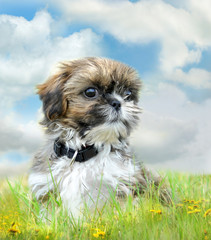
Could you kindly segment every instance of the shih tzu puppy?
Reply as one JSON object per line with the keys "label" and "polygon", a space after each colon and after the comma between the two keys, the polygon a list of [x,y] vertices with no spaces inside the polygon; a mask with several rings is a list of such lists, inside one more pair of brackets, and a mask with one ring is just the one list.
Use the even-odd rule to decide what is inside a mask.
{"label": "shih tzu puppy", "polygon": [[[100,58],[86,58],[67,62],[62,62],[54,75],[49,78],[46,82],[38,86],[38,93],[43,103],[44,118],[41,123],[44,127],[47,139],[44,147],[35,155],[33,165],[29,177],[29,184],[37,199],[43,200],[48,196],[49,192],[59,194],[65,207],[69,213],[77,217],[84,208],[84,204],[90,208],[96,207],[97,202],[105,203],[109,198],[112,191],[118,198],[129,195],[135,195],[144,191],[152,184],[160,189],[163,189],[159,185],[161,180],[159,176],[155,176],[150,172],[138,161],[131,155],[128,140],[131,131],[136,126],[139,119],[140,109],[137,105],[141,84],[139,77],[136,71],[130,67],[116,61]],[[165,188],[161,192],[162,199],[167,196]]]}

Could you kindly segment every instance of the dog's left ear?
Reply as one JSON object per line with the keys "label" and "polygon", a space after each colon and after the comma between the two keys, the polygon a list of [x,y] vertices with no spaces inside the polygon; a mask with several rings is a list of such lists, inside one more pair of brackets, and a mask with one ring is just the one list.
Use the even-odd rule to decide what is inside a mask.
{"label": "dog's left ear", "polygon": [[43,84],[37,86],[38,91],[37,93],[39,94],[40,98],[43,102],[43,110],[47,119],[51,120],[54,120],[59,118],[65,115],[67,108],[67,100],[64,95],[64,86],[66,82],[71,76],[71,75],[70,71],[63,71],[52,76]]}

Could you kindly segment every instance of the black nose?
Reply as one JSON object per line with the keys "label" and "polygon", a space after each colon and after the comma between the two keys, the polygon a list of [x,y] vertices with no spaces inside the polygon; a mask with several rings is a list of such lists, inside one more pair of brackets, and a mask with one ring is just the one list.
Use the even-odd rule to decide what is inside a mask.
{"label": "black nose", "polygon": [[111,106],[117,111],[119,111],[121,107],[121,104],[118,100],[114,99],[111,101]]}

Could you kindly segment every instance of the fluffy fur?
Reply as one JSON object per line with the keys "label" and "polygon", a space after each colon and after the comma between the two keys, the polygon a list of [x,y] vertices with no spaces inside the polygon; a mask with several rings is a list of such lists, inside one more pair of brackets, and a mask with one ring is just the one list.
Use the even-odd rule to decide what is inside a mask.
{"label": "fluffy fur", "polygon": [[[55,74],[48,79],[45,83],[38,86],[38,93],[43,102],[44,120],[40,123],[44,126],[46,135],[46,143],[40,151],[35,155],[33,165],[29,177],[29,184],[37,199],[45,199],[49,192],[59,193],[64,205],[72,215],[77,216],[83,211],[84,203],[90,208],[95,207],[96,202],[104,203],[108,199],[111,192],[115,192],[117,197],[122,197],[131,194],[135,195],[137,191],[142,192],[153,182],[157,187],[161,180],[159,176],[152,175],[140,162],[134,160],[129,148],[127,139],[131,131],[136,125],[139,119],[140,110],[137,104],[141,86],[141,82],[135,70],[130,67],[116,61],[99,58],[87,58],[83,59],[61,63]],[[94,144],[98,151],[97,155],[86,162],[80,163],[66,157],[66,156],[58,158],[53,149],[54,141],[59,138],[66,146],[78,151],[84,146]],[[91,88],[97,95],[91,98],[86,96],[86,90]],[[163,189],[162,198],[167,194]]]}

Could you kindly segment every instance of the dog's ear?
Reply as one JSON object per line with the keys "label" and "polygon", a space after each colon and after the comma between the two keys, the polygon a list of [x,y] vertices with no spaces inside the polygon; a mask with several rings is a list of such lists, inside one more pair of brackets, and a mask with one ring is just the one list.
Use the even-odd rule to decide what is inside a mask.
{"label": "dog's ear", "polygon": [[64,90],[66,81],[71,77],[71,74],[70,69],[67,69],[63,68],[62,71],[52,76],[43,84],[37,86],[38,91],[37,93],[39,94],[40,98],[43,102],[43,110],[47,119],[51,120],[54,120],[64,116],[67,109],[67,104],[68,106],[67,100],[64,95]]}

